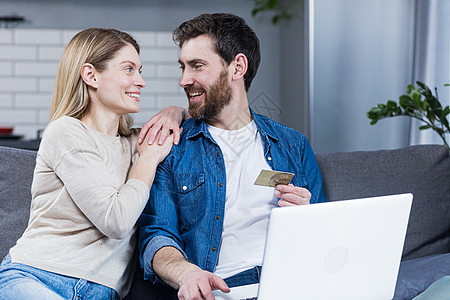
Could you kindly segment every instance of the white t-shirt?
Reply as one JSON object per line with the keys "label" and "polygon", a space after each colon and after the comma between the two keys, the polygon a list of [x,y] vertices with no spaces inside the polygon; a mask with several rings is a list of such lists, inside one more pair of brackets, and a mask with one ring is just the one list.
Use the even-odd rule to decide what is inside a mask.
{"label": "white t-shirt", "polygon": [[214,273],[223,278],[227,278],[240,272],[262,264],[269,214],[272,208],[277,206],[277,199],[274,195],[274,188],[259,186],[255,186],[254,182],[262,169],[271,170],[264,156],[263,143],[254,121],[239,130],[224,130],[208,125],[209,131],[220,147],[224,156],[226,171],[226,196],[224,224],[218,262]]}

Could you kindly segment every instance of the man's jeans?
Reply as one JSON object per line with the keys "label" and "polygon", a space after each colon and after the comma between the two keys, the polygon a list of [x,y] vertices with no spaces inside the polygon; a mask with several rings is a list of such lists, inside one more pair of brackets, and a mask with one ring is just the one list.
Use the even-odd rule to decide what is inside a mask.
{"label": "man's jeans", "polygon": [[29,299],[40,300],[84,299],[95,300],[118,299],[115,291],[108,287],[85,280],[61,275],[49,272],[18,263],[12,263],[9,253],[3,260],[0,266],[0,299],[16,300],[25,300]]}
{"label": "man's jeans", "polygon": [[227,284],[229,288],[246,285],[252,284],[259,283],[260,279],[261,270],[261,266],[255,266],[254,268],[247,270],[232,276],[224,280]]}

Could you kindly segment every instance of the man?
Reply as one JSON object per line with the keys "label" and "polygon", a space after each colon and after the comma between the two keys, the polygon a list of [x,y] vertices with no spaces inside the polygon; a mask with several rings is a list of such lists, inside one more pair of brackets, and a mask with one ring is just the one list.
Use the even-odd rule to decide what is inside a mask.
{"label": "man", "polygon": [[[152,187],[150,199],[139,221],[140,231],[139,245],[141,265],[144,269],[145,277],[153,282],[163,281],[178,291],[179,299],[213,299],[212,290],[219,289],[228,293],[230,287],[258,282],[270,210],[277,206],[301,205],[326,201],[323,191],[321,175],[313,152],[305,136],[294,130],[253,112],[248,106],[247,92],[256,73],[260,60],[259,41],[252,29],[239,17],[229,14],[204,14],[182,24],[174,32],[174,39],[181,49],[179,60],[182,71],[180,86],[184,88],[189,101],[189,113],[192,118],[183,123],[183,134],[179,142],[159,167]],[[295,174],[290,185],[279,185],[275,188],[254,185],[255,180],[262,169],[290,172]]]}

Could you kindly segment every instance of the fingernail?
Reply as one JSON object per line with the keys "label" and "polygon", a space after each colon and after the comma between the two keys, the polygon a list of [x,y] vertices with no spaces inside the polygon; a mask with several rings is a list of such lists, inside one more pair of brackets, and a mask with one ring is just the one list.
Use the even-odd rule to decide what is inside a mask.
{"label": "fingernail", "polygon": [[140,137],[138,140],[139,143],[142,143],[142,139]]}

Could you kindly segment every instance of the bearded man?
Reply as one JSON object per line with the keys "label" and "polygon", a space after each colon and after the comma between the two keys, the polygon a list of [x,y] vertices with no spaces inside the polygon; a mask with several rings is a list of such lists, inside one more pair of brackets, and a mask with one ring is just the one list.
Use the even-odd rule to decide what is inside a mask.
{"label": "bearded man", "polygon": [[[327,201],[323,192],[321,174],[313,152],[305,136],[299,132],[253,112],[248,105],[247,92],[257,72],[260,60],[259,40],[254,32],[241,17],[229,14],[203,14],[180,25],[174,32],[174,39],[181,49],[179,60],[182,72],[179,84],[185,90],[189,103],[190,118],[182,124],[184,130],[179,143],[173,146],[171,152],[158,168],[147,205],[138,223],[140,228],[139,239],[140,262],[146,278],[153,283],[163,282],[170,287],[165,289],[163,299],[208,299],[214,299],[212,290],[229,291],[229,287],[239,286],[258,282],[263,257],[269,214],[272,208],[279,206],[302,205]],[[290,185],[278,184],[276,188],[253,185],[261,170],[285,171],[295,174]]]}

